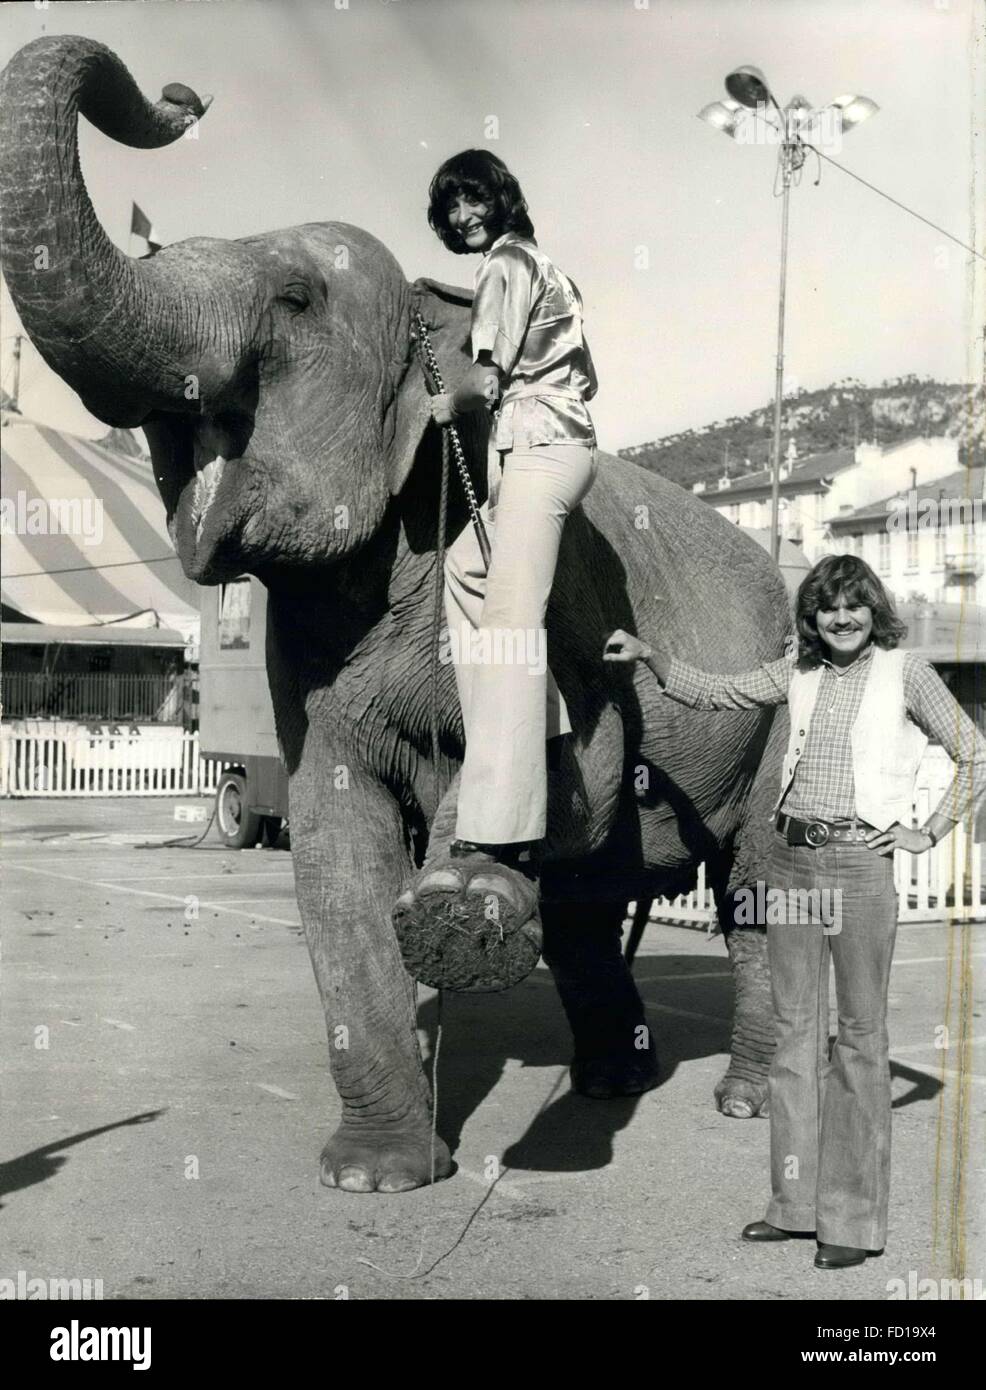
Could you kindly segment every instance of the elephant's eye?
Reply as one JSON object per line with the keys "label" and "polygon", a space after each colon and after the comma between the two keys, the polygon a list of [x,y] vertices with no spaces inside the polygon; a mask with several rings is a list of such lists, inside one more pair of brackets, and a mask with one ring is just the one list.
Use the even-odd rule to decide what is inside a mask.
{"label": "elephant's eye", "polygon": [[293,283],[286,286],[282,291],[279,297],[280,301],[285,304],[294,312],[300,312],[309,307],[311,299],[308,289],[303,283]]}

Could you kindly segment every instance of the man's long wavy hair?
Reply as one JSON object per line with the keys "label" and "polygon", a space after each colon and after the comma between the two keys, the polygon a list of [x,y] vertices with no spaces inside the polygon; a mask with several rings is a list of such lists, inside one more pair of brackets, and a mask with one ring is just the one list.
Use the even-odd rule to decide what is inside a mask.
{"label": "man's long wavy hair", "polygon": [[450,204],[460,193],[490,206],[492,210],[488,225],[494,237],[511,230],[525,237],[534,238],[534,229],[519,182],[499,157],[484,149],[468,149],[446,160],[435,173],[429,188],[428,222],[445,246],[455,254],[468,254],[470,250],[461,235],[449,225]]}
{"label": "man's long wavy hair", "polygon": [[859,557],[851,555],[828,555],[818,562],[800,584],[796,604],[796,622],[799,662],[814,668],[828,655],[828,648],[818,632],[816,618],[818,611],[837,607],[840,596],[844,596],[847,606],[866,605],[872,610],[872,643],[885,649],[894,649],[906,635],[907,626],[898,618],[893,600],[871,568]]}

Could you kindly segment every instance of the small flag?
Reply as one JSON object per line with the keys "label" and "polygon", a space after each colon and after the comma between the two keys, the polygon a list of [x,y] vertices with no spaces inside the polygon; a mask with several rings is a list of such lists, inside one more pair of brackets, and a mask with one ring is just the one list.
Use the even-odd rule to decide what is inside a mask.
{"label": "small flag", "polygon": [[149,251],[153,252],[159,250],[162,244],[158,238],[150,220],[134,201],[132,205],[131,234],[139,236],[147,242]]}

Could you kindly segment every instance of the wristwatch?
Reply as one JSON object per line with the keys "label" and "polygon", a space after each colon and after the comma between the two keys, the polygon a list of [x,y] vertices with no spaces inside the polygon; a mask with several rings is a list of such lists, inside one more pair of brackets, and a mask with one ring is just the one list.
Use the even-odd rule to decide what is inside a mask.
{"label": "wristwatch", "polygon": [[935,847],[938,842],[938,838],[928,826],[921,827],[921,833],[927,836],[931,843],[931,847]]}

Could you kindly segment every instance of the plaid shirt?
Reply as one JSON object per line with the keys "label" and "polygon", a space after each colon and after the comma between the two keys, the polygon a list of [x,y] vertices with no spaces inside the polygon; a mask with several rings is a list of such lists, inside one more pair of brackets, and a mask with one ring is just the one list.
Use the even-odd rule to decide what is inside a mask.
{"label": "plaid shirt", "polygon": [[[871,644],[854,662],[841,670],[825,660],[805,747],[782,806],[785,812],[802,819],[847,820],[855,815],[851,736],[870,668],[873,648]],[[908,718],[933,742],[940,744],[956,763],[956,774],[936,810],[953,821],[971,817],[986,788],[986,742],[929,662],[906,651],[903,670],[904,696]],[[699,710],[743,710],[785,703],[795,664],[786,656],[736,675],[705,673],[673,657],[664,693],[679,702]]]}

